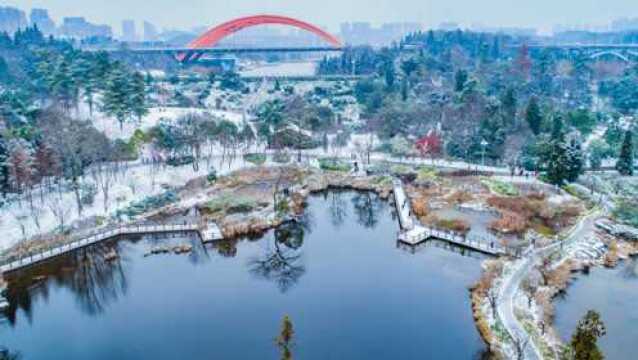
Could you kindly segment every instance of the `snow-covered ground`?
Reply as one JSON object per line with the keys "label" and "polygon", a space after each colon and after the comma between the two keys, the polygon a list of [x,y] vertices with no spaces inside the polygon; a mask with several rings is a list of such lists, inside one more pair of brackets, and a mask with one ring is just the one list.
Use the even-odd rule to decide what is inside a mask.
{"label": "snow-covered ground", "polygon": [[106,136],[112,139],[127,139],[131,137],[136,129],[140,129],[144,131],[156,125],[162,120],[174,120],[184,115],[191,113],[208,113],[216,117],[234,122],[238,125],[242,123],[244,117],[242,113],[231,111],[213,110],[197,108],[157,107],[149,108],[149,113],[143,117],[140,121],[129,121],[124,123],[120,130],[119,124],[111,119],[106,117],[99,113],[94,112],[93,121],[96,128],[105,133]]}
{"label": "snow-covered ground", "polygon": [[[192,165],[188,165],[177,167],[168,166],[153,170],[151,165],[134,162],[128,164],[129,168],[124,172],[119,173],[112,183],[109,193],[110,204],[107,212],[103,205],[104,196],[99,187],[92,204],[84,206],[83,213],[83,218],[94,216],[102,216],[107,217],[113,215],[117,209],[123,209],[133,202],[138,201],[150,196],[162,193],[166,187],[177,187],[182,186],[191,179],[208,174],[205,160],[201,160],[199,172],[194,171]],[[52,207],[64,208],[65,216],[65,224],[67,225],[79,219],[74,192],[66,191],[61,194],[55,191],[51,193],[46,193],[41,201],[39,192],[34,195],[34,211],[32,212],[27,201],[15,202],[5,205],[0,213],[0,246],[0,250],[4,250],[14,245],[25,238],[53,231],[59,224],[53,212]],[[251,166],[242,160],[241,156],[232,163],[225,161],[222,166],[218,157],[213,158],[210,165],[217,169],[217,174],[226,174],[242,167]],[[95,184],[94,179],[89,175],[83,179],[85,184]],[[25,229],[24,235],[21,228]]]}

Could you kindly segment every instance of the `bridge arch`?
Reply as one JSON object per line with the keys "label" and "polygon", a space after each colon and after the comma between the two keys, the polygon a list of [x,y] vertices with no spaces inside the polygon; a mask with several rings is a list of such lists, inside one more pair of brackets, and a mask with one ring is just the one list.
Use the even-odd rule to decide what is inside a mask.
{"label": "bridge arch", "polygon": [[293,26],[307,31],[317,35],[333,46],[338,48],[342,47],[341,42],[334,36],[316,26],[306,22],[289,17],[274,15],[257,15],[239,18],[221,24],[212,28],[202,35],[188,44],[188,47],[193,49],[204,48],[209,48],[214,46],[224,38],[245,28],[260,25],[267,25],[271,24]]}
{"label": "bridge arch", "polygon": [[621,53],[617,51],[602,51],[594,53],[590,57],[590,59],[595,60],[604,56],[611,56],[621,60],[628,63],[631,61],[628,57]]}

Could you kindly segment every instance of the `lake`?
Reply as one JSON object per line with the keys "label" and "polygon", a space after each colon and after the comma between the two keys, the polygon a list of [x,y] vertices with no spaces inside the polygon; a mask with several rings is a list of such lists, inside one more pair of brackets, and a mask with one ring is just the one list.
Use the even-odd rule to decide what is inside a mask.
{"label": "lake", "polygon": [[[24,359],[279,359],[281,350],[275,343],[284,315],[290,316],[294,330],[292,353],[295,359],[472,359],[485,349],[473,322],[468,289],[480,276],[480,257],[466,251],[451,251],[435,246],[423,246],[412,253],[396,245],[398,226],[391,206],[372,193],[331,191],[309,197],[307,211],[301,222],[287,224],[258,238],[218,242],[204,246],[195,235],[115,239],[15,274],[9,289],[10,308],[0,330],[0,345],[21,353]],[[186,254],[149,254],[150,249],[190,243],[194,250]]]}
{"label": "lake", "polygon": [[568,288],[563,296],[556,300],[556,327],[564,341],[568,342],[579,321],[590,309],[599,312],[607,330],[607,334],[599,340],[599,345],[606,359],[617,360],[634,358],[635,354],[638,349],[638,325],[638,308],[635,303],[638,298],[638,260],[633,259],[624,262],[620,262],[616,268],[610,269],[598,267],[590,269],[588,274],[583,272]]}

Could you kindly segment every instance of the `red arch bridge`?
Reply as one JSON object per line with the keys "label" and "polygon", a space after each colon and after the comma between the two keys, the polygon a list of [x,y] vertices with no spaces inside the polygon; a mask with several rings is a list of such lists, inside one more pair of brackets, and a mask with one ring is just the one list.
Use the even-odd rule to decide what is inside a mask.
{"label": "red arch bridge", "polygon": [[[186,63],[196,61],[205,54],[245,53],[264,52],[323,52],[342,51],[342,44],[339,39],[318,27],[309,23],[289,17],[274,15],[256,15],[236,19],[225,22],[212,28],[191,42],[186,47],[170,48],[137,48],[112,50],[111,52],[119,52],[126,51],[145,54],[161,53],[173,55],[179,62]],[[277,47],[223,48],[217,46],[221,40],[243,29],[260,25],[284,25],[298,28],[314,34],[324,40],[326,46],[304,47]]]}

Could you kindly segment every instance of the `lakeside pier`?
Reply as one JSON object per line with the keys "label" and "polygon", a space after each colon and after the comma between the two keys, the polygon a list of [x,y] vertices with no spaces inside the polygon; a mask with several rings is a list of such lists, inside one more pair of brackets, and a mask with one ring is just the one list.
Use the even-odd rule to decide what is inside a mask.
{"label": "lakeside pier", "polygon": [[499,244],[493,241],[487,242],[476,239],[476,240],[456,232],[428,227],[422,225],[413,218],[410,202],[404,190],[402,182],[398,179],[393,179],[393,190],[396,210],[398,214],[400,229],[398,240],[402,243],[412,246],[418,245],[431,239],[435,239],[439,240],[494,256],[498,256],[507,254],[506,250]]}

